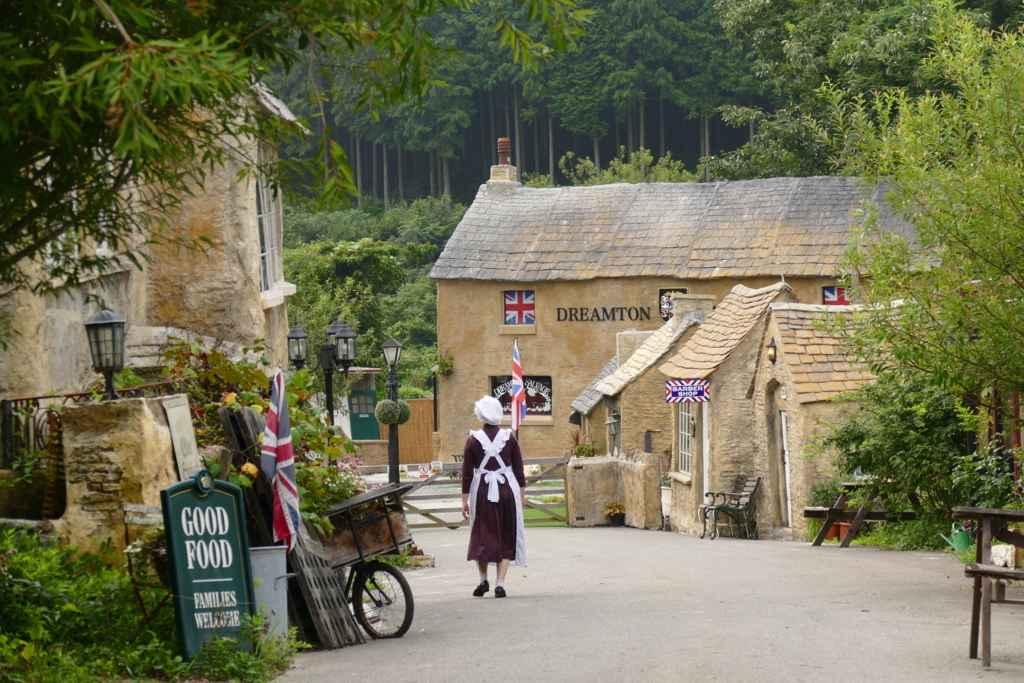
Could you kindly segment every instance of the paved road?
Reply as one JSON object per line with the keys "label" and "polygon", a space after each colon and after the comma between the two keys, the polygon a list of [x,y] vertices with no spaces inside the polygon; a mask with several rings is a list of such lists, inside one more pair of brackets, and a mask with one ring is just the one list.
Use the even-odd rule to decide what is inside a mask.
{"label": "paved road", "polygon": [[419,545],[436,556],[438,567],[407,572],[417,605],[411,631],[402,639],[373,642],[336,651],[302,654],[282,682],[385,681],[389,683],[535,682],[628,683],[634,681],[924,682],[988,680],[1024,682],[1024,606],[993,606],[993,666],[989,671],[967,656],[970,593],[960,565],[947,554],[920,552],[886,552],[870,547],[812,547],[803,543],[722,539],[712,541],[679,534],[623,528],[528,528],[529,568],[511,568],[505,600],[471,597],[477,574],[464,559],[468,530],[420,530],[414,534]]}

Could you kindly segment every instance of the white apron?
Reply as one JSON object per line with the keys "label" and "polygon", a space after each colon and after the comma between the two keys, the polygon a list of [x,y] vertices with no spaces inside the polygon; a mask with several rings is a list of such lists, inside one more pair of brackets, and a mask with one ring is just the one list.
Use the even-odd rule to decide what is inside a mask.
{"label": "white apron", "polygon": [[[510,466],[506,465],[499,454],[511,435],[511,430],[500,429],[493,443],[481,429],[470,433],[482,446],[485,454],[480,466],[475,469],[470,489],[469,501],[471,529],[475,522],[478,491],[482,479],[488,487],[487,500],[495,504],[500,500],[499,487],[502,484],[508,485],[512,491],[516,506],[517,515],[515,559],[510,562],[511,565],[526,566],[525,531],[523,516],[523,503],[521,499],[518,483]],[[500,469],[492,470],[484,469],[492,457],[497,461]]]}

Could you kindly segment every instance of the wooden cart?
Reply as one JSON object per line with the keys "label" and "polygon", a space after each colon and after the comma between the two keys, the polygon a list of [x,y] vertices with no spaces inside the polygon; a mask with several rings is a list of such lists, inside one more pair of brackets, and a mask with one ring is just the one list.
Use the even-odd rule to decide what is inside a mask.
{"label": "wooden cart", "polygon": [[398,567],[372,558],[384,554],[399,553],[413,542],[400,497],[411,489],[412,485],[388,484],[349,499],[327,510],[322,516],[327,517],[334,527],[333,535],[320,538],[327,560],[334,569],[346,573],[345,594],[352,606],[354,615],[366,632],[373,638],[391,638],[403,636],[411,625],[414,611],[413,597],[407,581]]}

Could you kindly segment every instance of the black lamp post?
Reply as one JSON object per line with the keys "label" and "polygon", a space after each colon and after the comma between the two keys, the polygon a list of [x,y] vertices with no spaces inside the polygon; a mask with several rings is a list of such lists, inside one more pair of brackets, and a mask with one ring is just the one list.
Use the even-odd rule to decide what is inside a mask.
{"label": "black lamp post", "polygon": [[103,400],[116,400],[117,396],[112,375],[123,368],[125,339],[124,335],[125,319],[105,306],[101,300],[101,309],[89,317],[85,324],[94,371],[104,374],[106,385]]}
{"label": "black lamp post", "polygon": [[[385,387],[387,391],[388,398],[393,401],[397,401],[399,389],[401,385],[398,379],[396,367],[400,360],[403,346],[392,337],[382,345],[385,360],[389,367],[388,378]],[[389,465],[389,482],[397,484],[399,481],[399,446],[398,423],[389,425],[389,443],[388,447]]]}
{"label": "black lamp post", "polygon": [[[356,356],[356,334],[348,324],[335,320],[329,327],[326,333],[326,340],[319,346],[318,361],[325,374],[325,391],[331,426],[334,426],[334,407],[333,374],[340,367],[346,375]],[[298,370],[304,366],[308,356],[307,339],[308,335],[297,322],[287,334],[289,359]]]}

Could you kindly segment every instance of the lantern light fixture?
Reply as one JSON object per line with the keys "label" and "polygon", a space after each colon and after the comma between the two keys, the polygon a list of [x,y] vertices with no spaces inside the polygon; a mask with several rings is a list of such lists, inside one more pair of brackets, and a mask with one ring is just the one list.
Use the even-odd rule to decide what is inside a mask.
{"label": "lantern light fixture", "polygon": [[394,367],[399,363],[403,347],[398,341],[393,338],[391,338],[382,345],[382,348],[387,365]]}
{"label": "lantern light fixture", "polygon": [[103,400],[115,400],[117,396],[114,386],[113,374],[123,369],[125,341],[124,329],[126,320],[117,313],[106,307],[105,302],[101,301],[100,310],[91,315],[84,323],[86,330],[92,362],[95,371],[105,375],[106,385]]}
{"label": "lantern light fixture", "polygon": [[343,368],[343,372],[347,374],[349,368],[355,359],[357,354],[356,347],[356,334],[350,326],[345,322],[339,324],[335,331],[333,339],[334,343],[334,356],[335,362]]}
{"label": "lantern light fixture", "polygon": [[308,357],[308,336],[297,320],[286,335],[289,360],[297,369],[302,369]]}
{"label": "lantern light fixture", "polygon": [[620,422],[618,414],[612,413],[606,421],[605,424],[607,427],[611,436],[616,437],[619,431]]}
{"label": "lantern light fixture", "polygon": [[777,360],[777,347],[774,336],[767,345],[766,349],[768,360],[773,364],[775,364]]}

